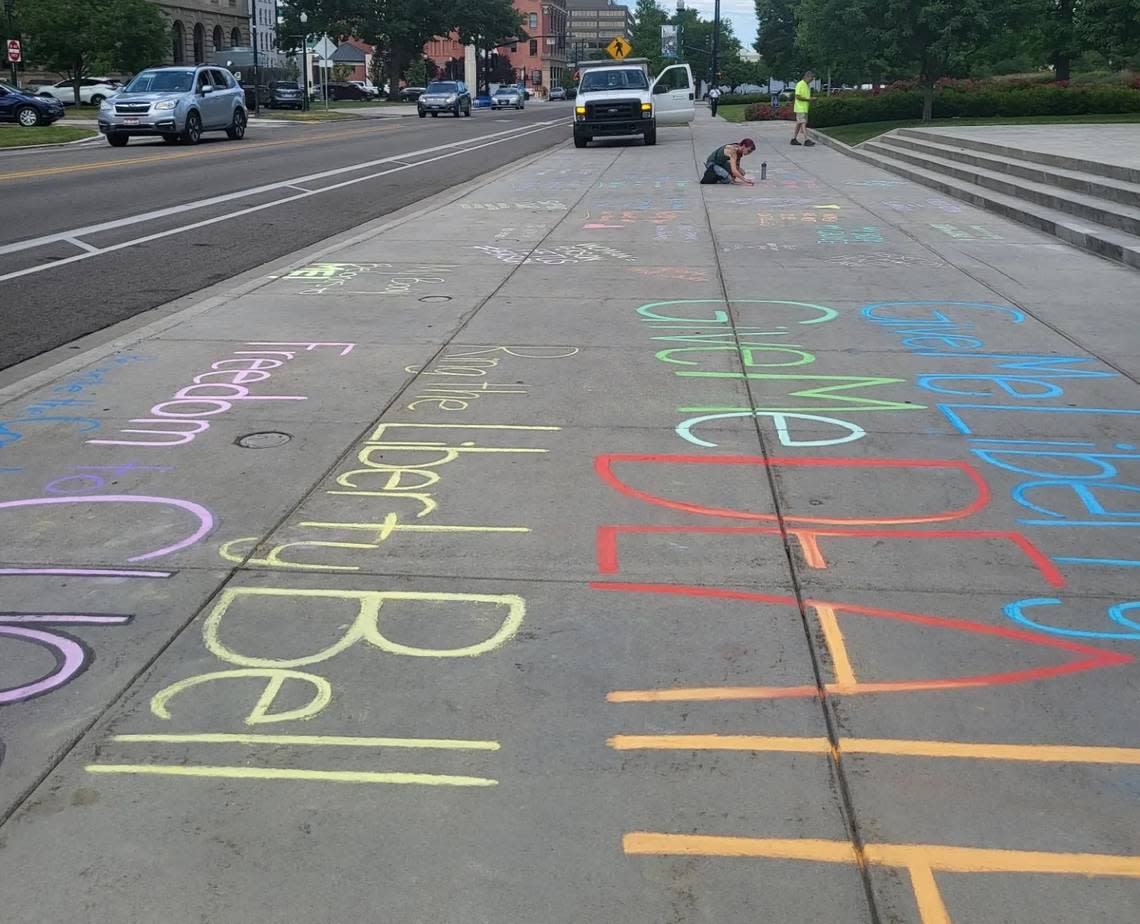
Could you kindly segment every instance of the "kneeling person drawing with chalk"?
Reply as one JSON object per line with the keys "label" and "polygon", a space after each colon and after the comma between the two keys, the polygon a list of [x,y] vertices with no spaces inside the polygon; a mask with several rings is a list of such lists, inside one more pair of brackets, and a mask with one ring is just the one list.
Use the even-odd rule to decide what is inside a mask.
{"label": "kneeling person drawing with chalk", "polygon": [[752,139],[746,138],[737,143],[730,143],[716,149],[706,158],[705,171],[700,182],[708,185],[721,183],[728,184],[740,181],[751,187],[755,183],[745,175],[740,166],[740,158],[755,151],[756,145]]}

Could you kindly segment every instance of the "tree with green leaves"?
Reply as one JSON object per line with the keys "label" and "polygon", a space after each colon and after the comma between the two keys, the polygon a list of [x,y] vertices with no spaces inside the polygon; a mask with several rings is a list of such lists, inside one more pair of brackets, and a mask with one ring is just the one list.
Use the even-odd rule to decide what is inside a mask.
{"label": "tree with green leaves", "polygon": [[800,52],[812,61],[820,77],[829,75],[838,83],[861,82],[872,56],[871,48],[863,38],[867,35],[867,17],[871,10],[866,5],[850,0],[799,0],[795,13],[795,43]]}
{"label": "tree with green leaves", "polygon": [[634,13],[635,21],[631,43],[631,55],[648,59],[651,73],[656,74],[669,62],[661,55],[661,27],[670,23],[668,14],[657,4],[656,0],[637,0]]}
{"label": "tree with green leaves", "polygon": [[1107,59],[1111,67],[1140,66],[1140,0],[1082,0],[1080,31],[1086,47],[1096,50]]}
{"label": "tree with green leaves", "polygon": [[748,62],[738,56],[722,62],[721,71],[723,78],[723,84],[729,87],[730,92],[735,92],[743,85],[765,86],[768,81],[769,74],[763,62]]}
{"label": "tree with green leaves", "polygon": [[[302,33],[354,36],[373,45],[389,84],[389,99],[398,99],[400,79],[411,64],[422,56],[423,46],[434,38],[458,31],[467,43],[476,37],[498,33],[482,47],[492,46],[500,40],[510,37],[509,23],[518,23],[520,19],[510,0],[293,0],[285,11],[283,24],[279,31],[285,47],[296,47]],[[301,11],[308,15],[308,22],[303,28],[298,21]]]}
{"label": "tree with green leaves", "polygon": [[161,62],[170,47],[170,26],[162,11],[147,0],[21,0],[16,12],[27,40],[26,58],[42,68],[65,74],[73,81],[75,100],[79,100],[80,81],[86,75],[99,71],[119,71],[130,73]]}
{"label": "tree with green leaves", "polygon": [[428,81],[428,69],[425,61],[423,57],[419,57],[408,66],[405,71],[405,78],[409,86],[424,87]]}
{"label": "tree with green leaves", "polygon": [[[801,76],[811,63],[796,42],[796,20],[795,15],[799,0],[754,0],[758,24],[758,36],[754,46],[771,74],[784,81]],[[863,0],[852,0],[854,4]]]}
{"label": "tree with green leaves", "polygon": [[513,80],[513,69],[496,50],[505,44],[526,41],[529,37],[523,28],[524,18],[508,0],[467,0],[455,4],[455,11],[452,16],[454,29],[463,45],[475,45],[479,52],[478,58],[483,62],[481,87],[488,93],[490,82],[507,82],[507,70],[511,72],[509,79]]}

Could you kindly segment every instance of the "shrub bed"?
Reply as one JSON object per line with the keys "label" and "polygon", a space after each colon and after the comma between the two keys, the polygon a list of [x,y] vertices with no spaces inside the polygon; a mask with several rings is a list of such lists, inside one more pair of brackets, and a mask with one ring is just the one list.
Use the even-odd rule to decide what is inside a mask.
{"label": "shrub bed", "polygon": [[[949,86],[935,91],[933,101],[933,118],[940,119],[962,117],[1102,114],[1140,112],[1140,92],[1129,87],[1111,86],[1067,87],[1054,84],[1005,87],[989,85],[976,89],[966,89]],[[923,96],[921,90],[899,89],[875,95],[851,94],[818,99],[812,103],[810,122],[815,128],[865,122],[894,121],[922,118]]]}
{"label": "shrub bed", "polygon": [[749,104],[744,110],[744,121],[790,120],[794,119],[792,103],[783,104],[776,109],[768,102]]}

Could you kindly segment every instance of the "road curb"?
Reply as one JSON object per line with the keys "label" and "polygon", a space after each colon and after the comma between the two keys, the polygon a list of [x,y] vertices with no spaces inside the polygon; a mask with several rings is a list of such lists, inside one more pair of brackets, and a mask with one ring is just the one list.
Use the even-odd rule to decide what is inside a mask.
{"label": "road curb", "polygon": [[24,145],[0,148],[0,155],[7,154],[12,154],[32,150],[39,150],[47,148],[56,148],[88,143],[101,137],[99,132],[95,132],[89,137],[81,138],[66,142],[47,143],[34,145]]}

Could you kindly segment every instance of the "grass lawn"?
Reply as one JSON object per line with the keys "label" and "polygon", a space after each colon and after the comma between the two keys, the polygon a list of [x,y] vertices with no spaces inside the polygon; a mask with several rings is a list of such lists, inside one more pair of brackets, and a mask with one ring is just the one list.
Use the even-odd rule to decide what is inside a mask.
{"label": "grass lawn", "polygon": [[1123,114],[1005,117],[937,119],[927,123],[916,120],[891,121],[851,124],[818,129],[823,133],[837,140],[850,145],[856,145],[897,128],[912,127],[938,128],[977,125],[1073,124],[1134,123],[1140,123],[1140,113],[1121,113]]}
{"label": "grass lawn", "polygon": [[727,121],[739,123],[744,122],[744,112],[747,106],[743,104],[733,104],[731,105],[722,105],[718,106],[718,117],[723,118]]}
{"label": "grass lawn", "polygon": [[78,106],[70,105],[65,107],[64,120],[73,119],[79,119],[96,120],[98,116],[98,107],[84,105]]}
{"label": "grass lawn", "polygon": [[16,125],[0,125],[0,148],[8,148],[42,144],[50,144],[74,141],[99,134],[91,129],[61,125],[57,123],[56,125],[26,128]]}

